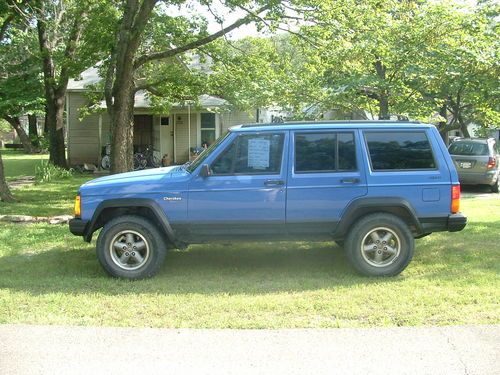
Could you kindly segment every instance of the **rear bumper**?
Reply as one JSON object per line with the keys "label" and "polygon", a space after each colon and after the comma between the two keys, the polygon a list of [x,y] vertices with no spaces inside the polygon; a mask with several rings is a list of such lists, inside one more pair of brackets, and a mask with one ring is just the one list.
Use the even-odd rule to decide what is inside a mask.
{"label": "rear bumper", "polygon": [[424,218],[420,219],[421,226],[424,233],[430,233],[434,232],[443,231],[455,232],[460,231],[466,227],[467,221],[467,217],[460,213],[455,214],[451,214],[446,217],[430,218]]}
{"label": "rear bumper", "polygon": [[88,220],[83,220],[79,218],[74,218],[69,221],[69,229],[72,234],[78,236],[85,236],[86,230],[88,224]]}
{"label": "rear bumper", "polygon": [[492,171],[484,172],[480,173],[466,172],[459,171],[458,174],[460,183],[464,185],[493,185],[497,178],[497,171]]}
{"label": "rear bumper", "polygon": [[460,213],[456,214],[453,214],[448,217],[447,229],[449,232],[453,232],[460,231],[465,228],[465,227],[467,223],[467,217]]}

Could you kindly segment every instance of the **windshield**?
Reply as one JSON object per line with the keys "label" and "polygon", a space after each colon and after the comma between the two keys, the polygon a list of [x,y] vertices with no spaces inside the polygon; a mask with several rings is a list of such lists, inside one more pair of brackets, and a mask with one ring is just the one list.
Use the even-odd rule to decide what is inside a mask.
{"label": "windshield", "polygon": [[225,135],[220,137],[211,145],[204,151],[187,167],[187,171],[191,173],[200,165],[204,162],[211,153],[216,149],[219,144],[223,142],[223,140],[229,136],[230,132],[227,132]]}
{"label": "windshield", "polygon": [[452,144],[449,148],[449,153],[453,155],[470,156],[479,156],[488,155],[488,148],[487,144],[475,142],[457,142]]}

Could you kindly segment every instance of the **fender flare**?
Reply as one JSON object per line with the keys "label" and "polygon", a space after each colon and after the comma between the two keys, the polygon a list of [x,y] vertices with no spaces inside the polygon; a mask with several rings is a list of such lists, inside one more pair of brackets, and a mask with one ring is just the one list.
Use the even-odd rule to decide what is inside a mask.
{"label": "fender flare", "polygon": [[152,199],[144,198],[121,198],[117,199],[113,199],[102,201],[95,210],[91,220],[85,229],[84,238],[85,242],[90,242],[92,238],[93,233],[102,226],[98,221],[103,211],[110,208],[147,208],[152,212],[159,226],[165,233],[169,241],[173,244],[177,243],[175,234],[170,224],[166,215],[157,202]]}
{"label": "fender flare", "polygon": [[382,212],[393,214],[400,217],[414,226],[415,226],[415,235],[421,235],[423,232],[422,226],[414,209],[410,203],[403,198],[395,197],[379,197],[369,198],[363,197],[354,200],[347,206],[342,215],[339,223],[334,232],[334,238],[343,238],[347,233],[354,222],[363,216],[371,213]]}

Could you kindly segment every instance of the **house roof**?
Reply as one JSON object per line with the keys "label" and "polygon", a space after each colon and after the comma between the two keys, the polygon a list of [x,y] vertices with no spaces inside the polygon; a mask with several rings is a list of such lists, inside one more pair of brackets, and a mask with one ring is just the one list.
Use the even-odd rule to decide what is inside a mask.
{"label": "house roof", "polygon": [[[99,64],[89,68],[82,72],[77,79],[69,79],[67,90],[69,93],[74,92],[85,92],[89,90],[89,85],[93,85],[99,83],[102,79],[99,74],[98,67],[99,69]],[[202,107],[219,107],[228,105],[227,101],[221,98],[205,94],[198,96],[198,104]],[[135,101],[134,108],[148,108],[152,107],[151,102],[146,91],[140,90],[135,95]],[[174,103],[173,107],[187,107],[185,104],[179,103]],[[106,108],[106,104],[104,100],[98,105],[102,108]]]}

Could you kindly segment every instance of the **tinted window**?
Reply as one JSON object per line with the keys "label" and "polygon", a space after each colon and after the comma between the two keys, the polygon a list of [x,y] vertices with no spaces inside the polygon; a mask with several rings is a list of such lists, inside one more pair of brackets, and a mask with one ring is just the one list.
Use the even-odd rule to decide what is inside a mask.
{"label": "tinted window", "polygon": [[459,141],[452,144],[449,148],[449,153],[453,155],[476,156],[488,155],[488,145],[484,143],[472,142],[463,141]]}
{"label": "tinted window", "polygon": [[370,155],[373,170],[389,170],[422,169],[432,169],[436,168],[430,144],[424,132],[366,132],[365,135]]}
{"label": "tinted window", "polygon": [[283,149],[284,134],[252,134],[250,135],[239,135],[233,142],[218,158],[211,167],[213,174],[217,175],[232,174],[280,174]]}
{"label": "tinted window", "polygon": [[326,132],[324,133],[298,133],[295,137],[295,172],[299,173],[308,172],[321,172],[343,170],[352,170],[356,169],[356,162],[354,142],[354,137],[353,133],[346,133]]}

